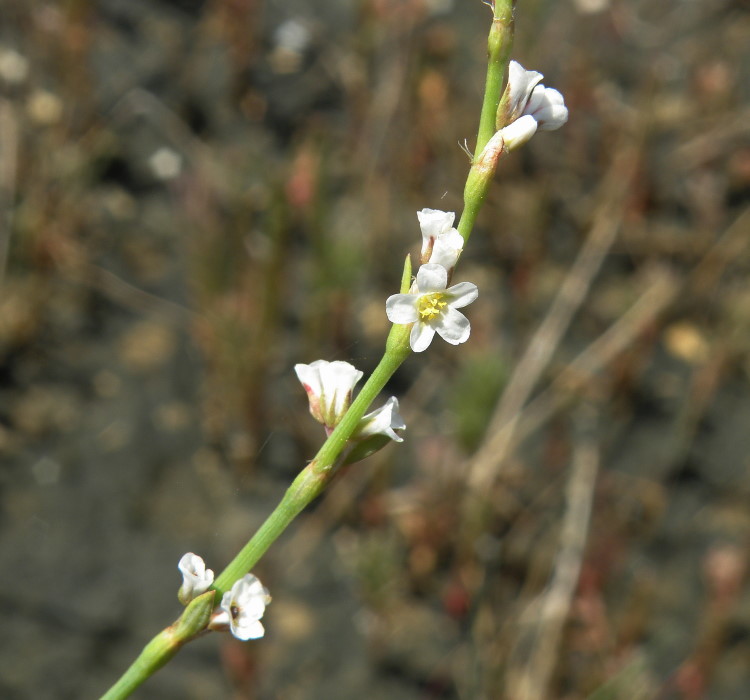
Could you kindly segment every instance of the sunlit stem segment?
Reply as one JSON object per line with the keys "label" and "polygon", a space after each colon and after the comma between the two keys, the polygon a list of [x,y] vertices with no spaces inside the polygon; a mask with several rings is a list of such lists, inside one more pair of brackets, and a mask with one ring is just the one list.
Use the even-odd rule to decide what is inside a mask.
{"label": "sunlit stem segment", "polygon": [[464,208],[457,229],[467,242],[493,178],[498,159],[502,152],[502,141],[496,132],[497,113],[501,98],[504,79],[513,45],[515,0],[495,0],[493,11],[493,19],[488,38],[488,67],[475,154],[464,192]]}
{"label": "sunlit stem segment", "polygon": [[497,112],[501,97],[504,78],[509,61],[513,43],[514,27],[514,16],[515,0],[495,0],[493,11],[493,19],[488,39],[488,66],[485,87],[485,92],[481,113],[476,146],[476,154],[479,155],[496,130]]}
{"label": "sunlit stem segment", "polygon": [[169,661],[185,643],[202,633],[208,623],[214,605],[215,595],[214,591],[208,591],[190,602],[179,619],[172,625],[163,630],[148,643],[141,653],[115,684],[102,696],[101,700],[120,700],[129,696],[146,680]]}

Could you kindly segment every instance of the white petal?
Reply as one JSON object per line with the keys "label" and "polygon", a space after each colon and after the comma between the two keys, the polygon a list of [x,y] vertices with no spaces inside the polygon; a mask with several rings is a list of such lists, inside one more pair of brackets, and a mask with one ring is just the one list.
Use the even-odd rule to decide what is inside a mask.
{"label": "white petal", "polygon": [[255,597],[263,597],[267,596],[268,592],[258,578],[252,574],[247,574],[245,577],[247,584],[245,587],[245,594],[248,598]]}
{"label": "white petal", "polygon": [[542,79],[543,75],[535,71],[526,71],[521,64],[515,61],[510,61],[509,68],[508,82],[509,96],[509,122],[516,120],[524,111],[530,96],[535,87]]}
{"label": "white petal", "polygon": [[183,575],[183,576],[198,577],[202,577],[206,570],[204,560],[199,556],[191,552],[188,552],[182,556],[178,564],[178,568]]}
{"label": "white petal", "polygon": [[568,121],[568,110],[566,106],[562,105],[551,105],[539,112],[539,130],[554,130],[558,129]]}
{"label": "white petal", "polygon": [[506,149],[510,151],[526,143],[535,133],[538,125],[536,119],[530,115],[524,115],[501,130],[502,135]]}
{"label": "white petal", "polygon": [[445,289],[447,284],[447,271],[442,265],[430,263],[421,266],[417,273],[416,281],[420,294],[436,291],[440,291]]}
{"label": "white petal", "polygon": [[308,365],[300,364],[295,365],[295,371],[308,395],[311,414],[320,422],[328,427],[332,427],[336,425],[349,405],[354,387],[364,374],[347,362],[318,360]]}
{"label": "white petal", "polygon": [[542,85],[535,88],[525,113],[531,115],[537,120],[539,128],[543,130],[554,130],[559,128],[568,120],[568,111],[564,103],[564,98],[560,92],[552,88],[547,88]]}
{"label": "white petal", "polygon": [[475,284],[468,282],[461,282],[451,287],[447,290],[451,297],[450,306],[454,308],[461,308],[466,306],[478,298],[478,288]]}
{"label": "white petal", "polygon": [[320,368],[320,376],[327,409],[334,419],[340,419],[341,415],[348,407],[354,387],[364,374],[346,361],[335,361],[333,362],[325,362]]}
{"label": "white petal", "polygon": [[397,397],[390,397],[384,406],[390,415],[390,428],[393,430],[405,430],[407,426],[403,418],[399,412],[399,403]]}
{"label": "white petal", "polygon": [[362,377],[363,373],[347,362],[343,361],[337,361],[329,362],[321,360],[312,364],[318,364],[321,381],[324,391],[334,389],[343,389],[350,392]]}
{"label": "white petal", "polygon": [[436,237],[452,228],[455,218],[455,212],[446,212],[439,210],[425,208],[420,211],[417,214],[423,236],[427,238],[432,237]]}
{"label": "white petal", "polygon": [[446,342],[456,345],[464,342],[469,338],[470,332],[470,322],[462,313],[453,308],[448,308],[436,322],[436,331]]}
{"label": "white petal", "polygon": [[237,638],[243,641],[247,641],[251,639],[263,638],[265,631],[263,626],[260,621],[255,620],[243,625],[236,625],[232,627],[232,634]]}
{"label": "white petal", "polygon": [[[263,615],[266,605],[270,600],[268,592],[254,575],[248,573],[242,578],[235,582],[231,590],[223,595],[220,608],[229,615],[229,623],[233,635],[239,639],[246,640],[263,636],[264,630],[258,621]],[[223,616],[215,615],[212,619],[212,625],[223,622]]]}
{"label": "white petal", "polygon": [[222,600],[220,605],[223,610],[229,611],[234,597],[234,592],[238,585],[239,585],[240,581],[238,580],[229,591],[225,592],[222,597]]}
{"label": "white petal", "polygon": [[320,361],[309,364],[296,364],[294,368],[296,374],[308,394],[320,395],[322,389],[320,379],[320,374],[318,368]]}
{"label": "white petal", "polygon": [[417,213],[423,238],[421,251],[422,259],[429,254],[438,236],[451,229],[456,213],[426,208]]}
{"label": "white petal", "polygon": [[208,627],[213,630],[218,631],[226,631],[231,625],[231,617],[230,613],[222,609],[212,614]]}
{"label": "white petal", "polygon": [[242,603],[243,609],[243,614],[254,619],[260,619],[263,615],[266,607],[265,598],[262,594],[246,600]]}
{"label": "white petal", "polygon": [[536,111],[541,108],[545,100],[545,91],[546,89],[544,85],[537,85],[534,89],[530,96],[526,106],[523,112],[524,115],[530,115],[534,116]]}
{"label": "white petal", "polygon": [[178,598],[185,604],[206,591],[213,584],[214,574],[212,570],[206,568],[203,559],[199,556],[190,552],[182,556],[178,564],[178,568],[183,576],[183,582],[178,594]]}
{"label": "white petal", "polygon": [[441,265],[448,270],[454,267],[463,248],[464,240],[460,233],[455,229],[452,229],[442,234],[436,239],[429,263]]}
{"label": "white petal", "polygon": [[544,116],[544,121],[540,122],[539,129],[542,130],[554,130],[558,129],[568,121],[568,109],[563,106],[553,106]]}
{"label": "white petal", "polygon": [[406,425],[402,417],[398,412],[399,408],[398,400],[394,397],[390,397],[386,403],[381,407],[363,417],[356,432],[356,436],[358,439],[377,434],[382,434],[397,442],[401,442],[404,440],[394,431],[406,429]]}
{"label": "white petal", "polygon": [[386,302],[386,313],[388,318],[392,323],[401,324],[407,324],[415,322],[418,317],[418,313],[416,309],[417,294],[396,294],[389,297]]}
{"label": "white petal", "polygon": [[410,346],[414,352],[422,352],[429,346],[437,330],[428,324],[420,323],[415,323],[411,330],[410,339]]}

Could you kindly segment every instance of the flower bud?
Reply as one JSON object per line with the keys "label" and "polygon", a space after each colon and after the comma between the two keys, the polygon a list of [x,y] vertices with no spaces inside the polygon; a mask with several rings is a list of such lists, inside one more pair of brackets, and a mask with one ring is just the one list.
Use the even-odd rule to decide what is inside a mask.
{"label": "flower bud", "polygon": [[329,433],[339,423],[348,409],[351,402],[354,387],[364,374],[348,363],[343,361],[330,362],[323,360],[318,360],[308,365],[304,364],[295,364],[295,371],[308,396],[310,412],[316,420],[324,425]]}
{"label": "flower bud", "polygon": [[183,605],[186,605],[195,598],[205,592],[212,585],[214,578],[214,574],[212,570],[206,568],[203,559],[199,556],[190,552],[182,556],[178,564],[178,568],[182,574],[183,578],[183,582],[178,592],[178,598]]}

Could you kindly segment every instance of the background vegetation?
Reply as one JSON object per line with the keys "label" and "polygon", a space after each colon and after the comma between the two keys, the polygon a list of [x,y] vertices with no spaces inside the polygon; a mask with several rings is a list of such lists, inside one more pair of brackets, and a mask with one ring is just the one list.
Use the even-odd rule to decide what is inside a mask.
{"label": "background vegetation", "polygon": [[[388,389],[401,399],[408,439],[354,468],[271,550],[256,572],[273,593],[264,642],[244,645],[218,634],[191,645],[135,696],[146,698],[327,698],[746,699],[750,688],[750,592],[747,583],[750,479],[750,250],[750,9],[744,0],[518,0],[515,58],[565,94],[571,121],[501,161],[495,184],[457,274],[480,287],[467,346],[439,344],[407,362]],[[192,549],[219,571],[252,532],[323,438],[291,369],[295,362],[342,359],[371,370],[388,329],[383,300],[397,289],[403,256],[420,245],[417,208],[459,209],[468,162],[458,145],[475,134],[483,84],[489,11],[477,0],[326,0],[321,2],[242,0],[0,0],[0,439],[0,696],[7,698],[95,698],[121,673],[148,639],[177,615],[178,558]]]}

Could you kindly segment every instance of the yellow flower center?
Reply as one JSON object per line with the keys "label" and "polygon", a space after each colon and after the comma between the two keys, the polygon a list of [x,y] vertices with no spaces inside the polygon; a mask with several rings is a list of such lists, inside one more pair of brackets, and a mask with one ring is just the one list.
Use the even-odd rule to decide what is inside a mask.
{"label": "yellow flower center", "polygon": [[417,310],[421,321],[430,321],[442,314],[444,309],[449,303],[444,300],[447,295],[441,292],[433,292],[435,293],[426,294],[420,297],[417,303]]}

